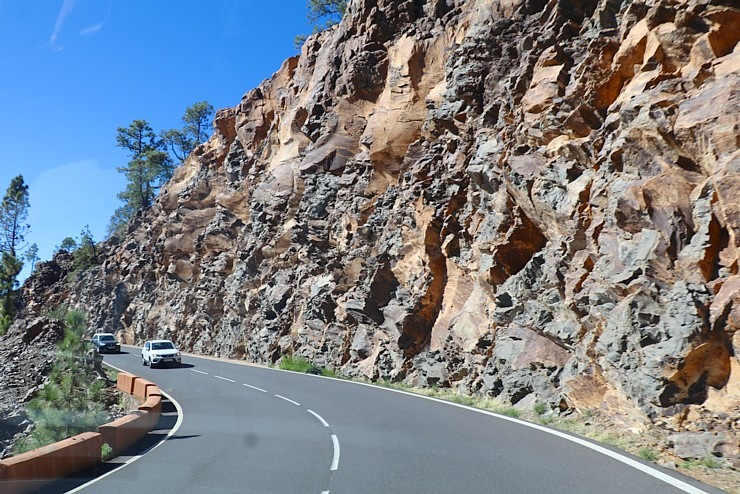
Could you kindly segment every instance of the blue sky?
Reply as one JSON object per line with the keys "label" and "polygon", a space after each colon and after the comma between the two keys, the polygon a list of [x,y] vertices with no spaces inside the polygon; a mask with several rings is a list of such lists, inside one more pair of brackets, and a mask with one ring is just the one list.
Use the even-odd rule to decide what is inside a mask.
{"label": "blue sky", "polygon": [[0,197],[4,195],[12,178],[21,173],[29,187],[30,198],[28,243],[38,243],[41,260],[47,260],[65,236],[77,237],[88,224],[96,241],[104,239],[109,217],[120,204],[115,195],[126,186],[123,178],[115,169],[128,161],[124,152],[115,147],[116,128],[128,126],[134,119],[147,119],[155,131],[181,126],[181,117],[187,105],[207,99],[216,109],[238,105],[242,95],[276,72],[284,59],[297,53],[292,42],[296,34],[307,33],[305,0],[0,0]]}

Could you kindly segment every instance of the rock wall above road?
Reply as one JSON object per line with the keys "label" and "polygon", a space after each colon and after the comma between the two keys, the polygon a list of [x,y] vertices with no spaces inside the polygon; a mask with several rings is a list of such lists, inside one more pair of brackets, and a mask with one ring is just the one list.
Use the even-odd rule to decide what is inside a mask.
{"label": "rock wall above road", "polygon": [[351,0],[342,24],[309,38],[299,56],[287,60],[274,76],[243,96],[240,105],[217,112],[213,137],[185,160],[152,208],[136,217],[125,236],[105,244],[103,265],[69,281],[57,262],[44,263],[24,287],[27,319],[60,302],[85,308],[95,328],[117,331],[131,344],[152,337],[170,337],[186,350],[271,364],[291,352],[351,376],[451,387],[466,393],[496,396],[521,407],[543,402],[561,410],[598,408],[636,429],[652,419],[679,423],[689,414],[704,414],[719,428],[737,427],[740,376],[740,248],[740,88],[740,11],[733,1],[711,0]]}

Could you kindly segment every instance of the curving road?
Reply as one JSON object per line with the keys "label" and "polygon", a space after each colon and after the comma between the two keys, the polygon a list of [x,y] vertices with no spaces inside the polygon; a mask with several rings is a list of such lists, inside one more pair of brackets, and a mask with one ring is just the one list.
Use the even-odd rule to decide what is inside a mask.
{"label": "curving road", "polygon": [[366,385],[186,355],[180,369],[152,369],[142,366],[137,348],[126,347],[123,354],[104,356],[107,363],[152,380],[182,406],[181,424],[169,439],[139,459],[82,488],[78,492],[111,494],[150,491],[173,493],[401,493],[620,493],[715,493],[722,492],[667,470],[657,469],[635,457],[625,457],[606,448],[561,433],[551,434],[543,428],[461,406]]}

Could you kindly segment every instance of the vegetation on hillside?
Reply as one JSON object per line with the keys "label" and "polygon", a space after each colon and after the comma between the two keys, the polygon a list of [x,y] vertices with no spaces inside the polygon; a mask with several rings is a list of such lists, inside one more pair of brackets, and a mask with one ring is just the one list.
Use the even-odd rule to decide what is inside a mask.
{"label": "vegetation on hillside", "polygon": [[181,163],[194,149],[209,137],[210,121],[214,113],[214,107],[206,101],[201,101],[187,107],[182,118],[183,126],[181,129],[171,129],[163,131],[160,135],[165,147],[173,158]]}
{"label": "vegetation on hillside", "polygon": [[152,205],[159,190],[172,176],[175,167],[185,159],[195,147],[207,139],[210,119],[214,112],[213,106],[206,101],[202,101],[189,106],[182,117],[183,125],[182,129],[170,129],[157,134],[146,120],[135,120],[127,127],[118,127],[116,138],[116,145],[128,153],[130,160],[126,165],[118,167],[118,171],[126,176],[127,182],[125,190],[119,193],[118,198],[124,203],[113,213],[108,226],[108,235],[120,234],[137,212],[148,208]]}
{"label": "vegetation on hillside", "polygon": [[55,252],[65,251],[73,255],[72,273],[78,273],[87,270],[100,263],[98,248],[91,232],[88,224],[82,230],[79,237],[79,241],[72,237],[65,237],[59,245],[55,246]]}
{"label": "vegetation on hillside", "polygon": [[[312,34],[322,31],[340,22],[346,10],[347,4],[347,0],[307,0],[307,16],[308,24],[312,26],[313,31]],[[300,50],[301,47],[305,42],[309,35],[301,34],[296,36],[294,41],[296,49]]]}
{"label": "vegetation on hillside", "polygon": [[29,199],[28,188],[22,176],[18,175],[12,180],[0,205],[0,336],[5,334],[12,321],[15,314],[18,294],[18,278],[23,266],[21,251],[25,248],[24,240],[30,229],[26,221],[29,206]]}
{"label": "vegetation on hillside", "polygon": [[94,357],[89,351],[89,345],[84,339],[86,324],[85,314],[78,310],[63,311],[65,323],[64,338],[59,344],[54,364],[37,396],[30,401],[27,407],[29,415],[35,425],[32,435],[17,442],[13,452],[17,454],[59,441],[86,431],[96,431],[98,426],[107,422],[109,417],[105,409],[107,382],[96,372]]}

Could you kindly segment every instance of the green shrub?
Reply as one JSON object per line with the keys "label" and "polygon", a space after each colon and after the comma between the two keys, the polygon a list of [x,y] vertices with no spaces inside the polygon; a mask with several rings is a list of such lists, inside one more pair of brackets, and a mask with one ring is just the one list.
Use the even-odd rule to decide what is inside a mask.
{"label": "green shrub", "polygon": [[0,336],[4,336],[7,332],[9,328],[12,323],[12,319],[10,315],[4,314],[6,315],[0,315]]}
{"label": "green shrub", "polygon": [[301,357],[294,357],[291,355],[284,355],[281,359],[279,364],[279,368],[283,370],[288,370],[292,371],[305,373],[316,367],[306,359]]}
{"label": "green shrub", "polygon": [[547,411],[547,407],[546,403],[539,402],[535,404],[534,408],[534,412],[538,415],[542,415]]}
{"label": "green shrub", "polygon": [[327,368],[323,368],[321,374],[322,376],[334,378],[339,378],[340,376],[334,370]]}
{"label": "green shrub", "polygon": [[472,396],[460,395],[453,395],[449,400],[456,403],[468,406],[474,406],[478,405],[478,400]]}
{"label": "green shrub", "polygon": [[701,462],[702,466],[703,466],[710,469],[714,469],[721,468],[722,464],[712,456],[704,458]]}
{"label": "green shrub", "polygon": [[113,458],[114,456],[112,447],[107,443],[103,443],[103,444],[101,448],[101,461],[106,462]]}
{"label": "green shrub", "polygon": [[643,448],[638,451],[638,453],[639,457],[647,461],[655,462],[658,459],[659,455],[653,450],[649,448]]}
{"label": "green shrub", "polygon": [[537,422],[543,425],[549,425],[554,423],[556,419],[552,416],[541,416],[537,418]]}

